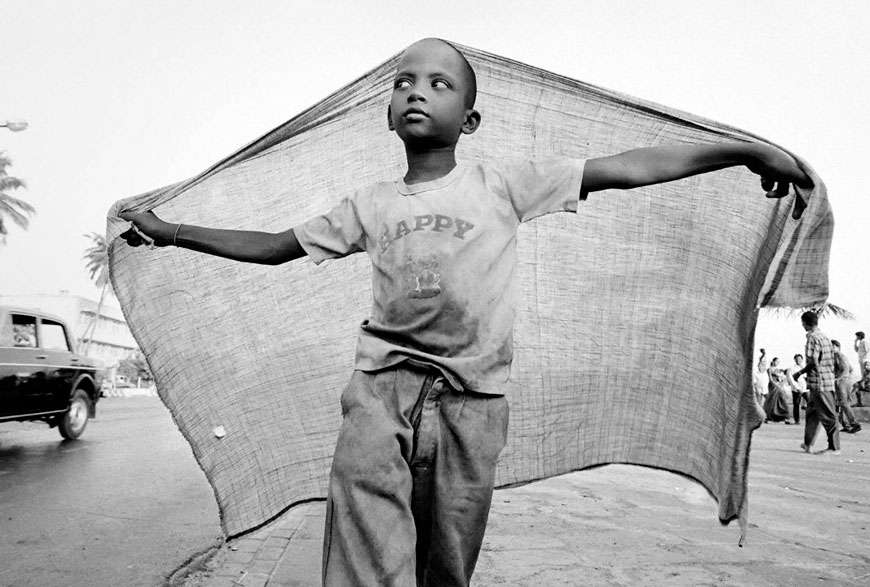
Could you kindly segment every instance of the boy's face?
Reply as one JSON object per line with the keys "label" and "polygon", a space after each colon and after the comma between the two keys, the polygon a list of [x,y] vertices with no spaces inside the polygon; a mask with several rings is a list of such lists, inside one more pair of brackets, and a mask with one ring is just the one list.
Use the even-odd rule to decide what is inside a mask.
{"label": "boy's face", "polygon": [[388,115],[390,129],[395,131],[407,146],[424,150],[455,146],[461,133],[470,134],[476,130],[481,116],[466,104],[466,94],[468,87],[465,65],[461,57],[452,47],[438,40],[426,39],[411,46],[403,55],[398,63]]}

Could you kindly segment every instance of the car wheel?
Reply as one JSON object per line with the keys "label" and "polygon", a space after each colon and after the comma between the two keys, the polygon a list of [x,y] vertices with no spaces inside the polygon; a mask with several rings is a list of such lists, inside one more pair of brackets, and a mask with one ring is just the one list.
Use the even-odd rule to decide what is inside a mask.
{"label": "car wheel", "polygon": [[68,411],[61,417],[58,426],[61,436],[66,439],[74,440],[81,436],[87,425],[89,417],[89,411],[90,401],[88,395],[80,389],[74,391]]}

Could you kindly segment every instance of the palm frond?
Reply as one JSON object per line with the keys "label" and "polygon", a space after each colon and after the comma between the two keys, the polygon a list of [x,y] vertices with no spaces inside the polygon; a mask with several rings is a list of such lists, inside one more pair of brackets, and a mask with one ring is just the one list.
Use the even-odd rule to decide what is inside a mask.
{"label": "palm frond", "polygon": [[8,216],[11,220],[24,229],[28,228],[29,222],[29,216],[35,214],[35,208],[28,203],[13,197],[0,193],[0,217]]}
{"label": "palm frond", "polygon": [[26,188],[26,182],[20,178],[4,175],[0,175],[0,193],[4,193],[9,191],[22,188]]}
{"label": "palm frond", "polygon": [[8,223],[4,221],[7,217],[13,222],[22,228],[27,229],[29,222],[29,217],[35,213],[35,208],[27,202],[11,196],[7,192],[25,187],[25,182],[18,178],[8,175],[7,168],[11,165],[12,161],[4,152],[0,151],[0,245],[5,244],[8,231]]}
{"label": "palm frond", "polygon": [[108,251],[104,235],[94,232],[82,235],[91,240],[91,246],[86,249],[82,258],[85,262],[90,279],[94,280],[98,287],[103,287],[109,284],[109,266]]}
{"label": "palm frond", "polygon": [[835,304],[827,302],[819,306],[792,308],[761,308],[766,313],[778,317],[792,319],[797,319],[802,314],[807,311],[813,311],[821,318],[836,318],[844,320],[854,321],[858,318],[849,310]]}

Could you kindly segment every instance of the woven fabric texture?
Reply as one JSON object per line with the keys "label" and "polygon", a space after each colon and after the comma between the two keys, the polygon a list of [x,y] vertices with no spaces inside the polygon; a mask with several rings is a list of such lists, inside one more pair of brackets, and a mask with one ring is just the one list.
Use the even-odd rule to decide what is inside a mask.
{"label": "woven fabric texture", "polygon": [[[819,304],[827,298],[827,268],[833,222],[824,187],[811,168],[801,161],[817,188],[799,195],[808,204],[799,220],[791,218],[796,196],[766,200],[755,175],[740,167],[649,188],[593,193],[577,214],[548,215],[520,227],[519,240],[521,295],[511,381],[505,390],[511,405],[509,441],[499,460],[498,485],[518,484],[605,463],[631,463],[674,471],[699,481],[718,502],[722,522],[736,518],[746,503],[746,477],[751,433],[762,421],[751,388],[753,337],[759,307],[798,307]],[[116,203],[110,211],[107,232],[112,280],[127,320],[155,375],[158,390],[214,489],[226,534],[233,537],[265,523],[295,503],[325,496],[331,457],[341,419],[339,396],[352,371],[357,329],[371,306],[370,266],[364,253],[316,267],[305,258],[275,268],[237,263],[177,248],[131,249],[119,236],[129,225],[116,217],[122,210],[155,210],[164,220],[223,228],[281,231],[323,212],[356,189],[377,180],[399,178],[405,171],[403,144],[387,129],[386,113],[396,55],[367,74],[194,178]],[[603,156],[642,146],[763,139],[722,124],[589,85],[470,48],[463,48],[479,77],[481,130],[459,142],[459,160]]]}

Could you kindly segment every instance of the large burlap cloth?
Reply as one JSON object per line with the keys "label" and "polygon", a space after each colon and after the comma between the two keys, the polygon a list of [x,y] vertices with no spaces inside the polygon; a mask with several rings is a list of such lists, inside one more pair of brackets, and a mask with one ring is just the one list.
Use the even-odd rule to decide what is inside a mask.
{"label": "large burlap cloth", "polygon": [[[790,216],[796,197],[766,200],[755,175],[740,167],[641,190],[597,192],[575,214],[553,214],[521,226],[519,240],[521,295],[511,382],[506,389],[512,411],[508,445],[501,456],[497,482],[507,486],[605,463],[632,463],[671,470],[697,479],[718,502],[722,521],[737,517],[745,503],[750,432],[761,423],[751,388],[753,337],[759,306],[807,306],[822,303],[827,297],[827,266],[833,222],[822,181],[807,167],[818,187],[803,196],[808,205],[799,221]],[[227,535],[233,536],[259,526],[299,501],[325,496],[332,451],[341,419],[338,397],[352,371],[357,329],[371,305],[370,268],[364,253],[316,267],[306,258],[277,267],[242,264],[176,248],[132,249],[118,235],[129,226],[115,217],[121,210],[154,210],[167,221],[226,228],[281,231],[327,210],[356,189],[377,180],[398,178],[406,169],[401,141],[387,130],[386,113],[396,56],[366,75],[192,179],[116,203],[110,211],[108,229],[112,280],[127,320],[155,375],[158,390],[214,489]],[[476,50],[464,48],[479,77],[482,128],[459,143],[459,160],[603,156],[642,146],[761,139],[725,125],[598,88]]]}

